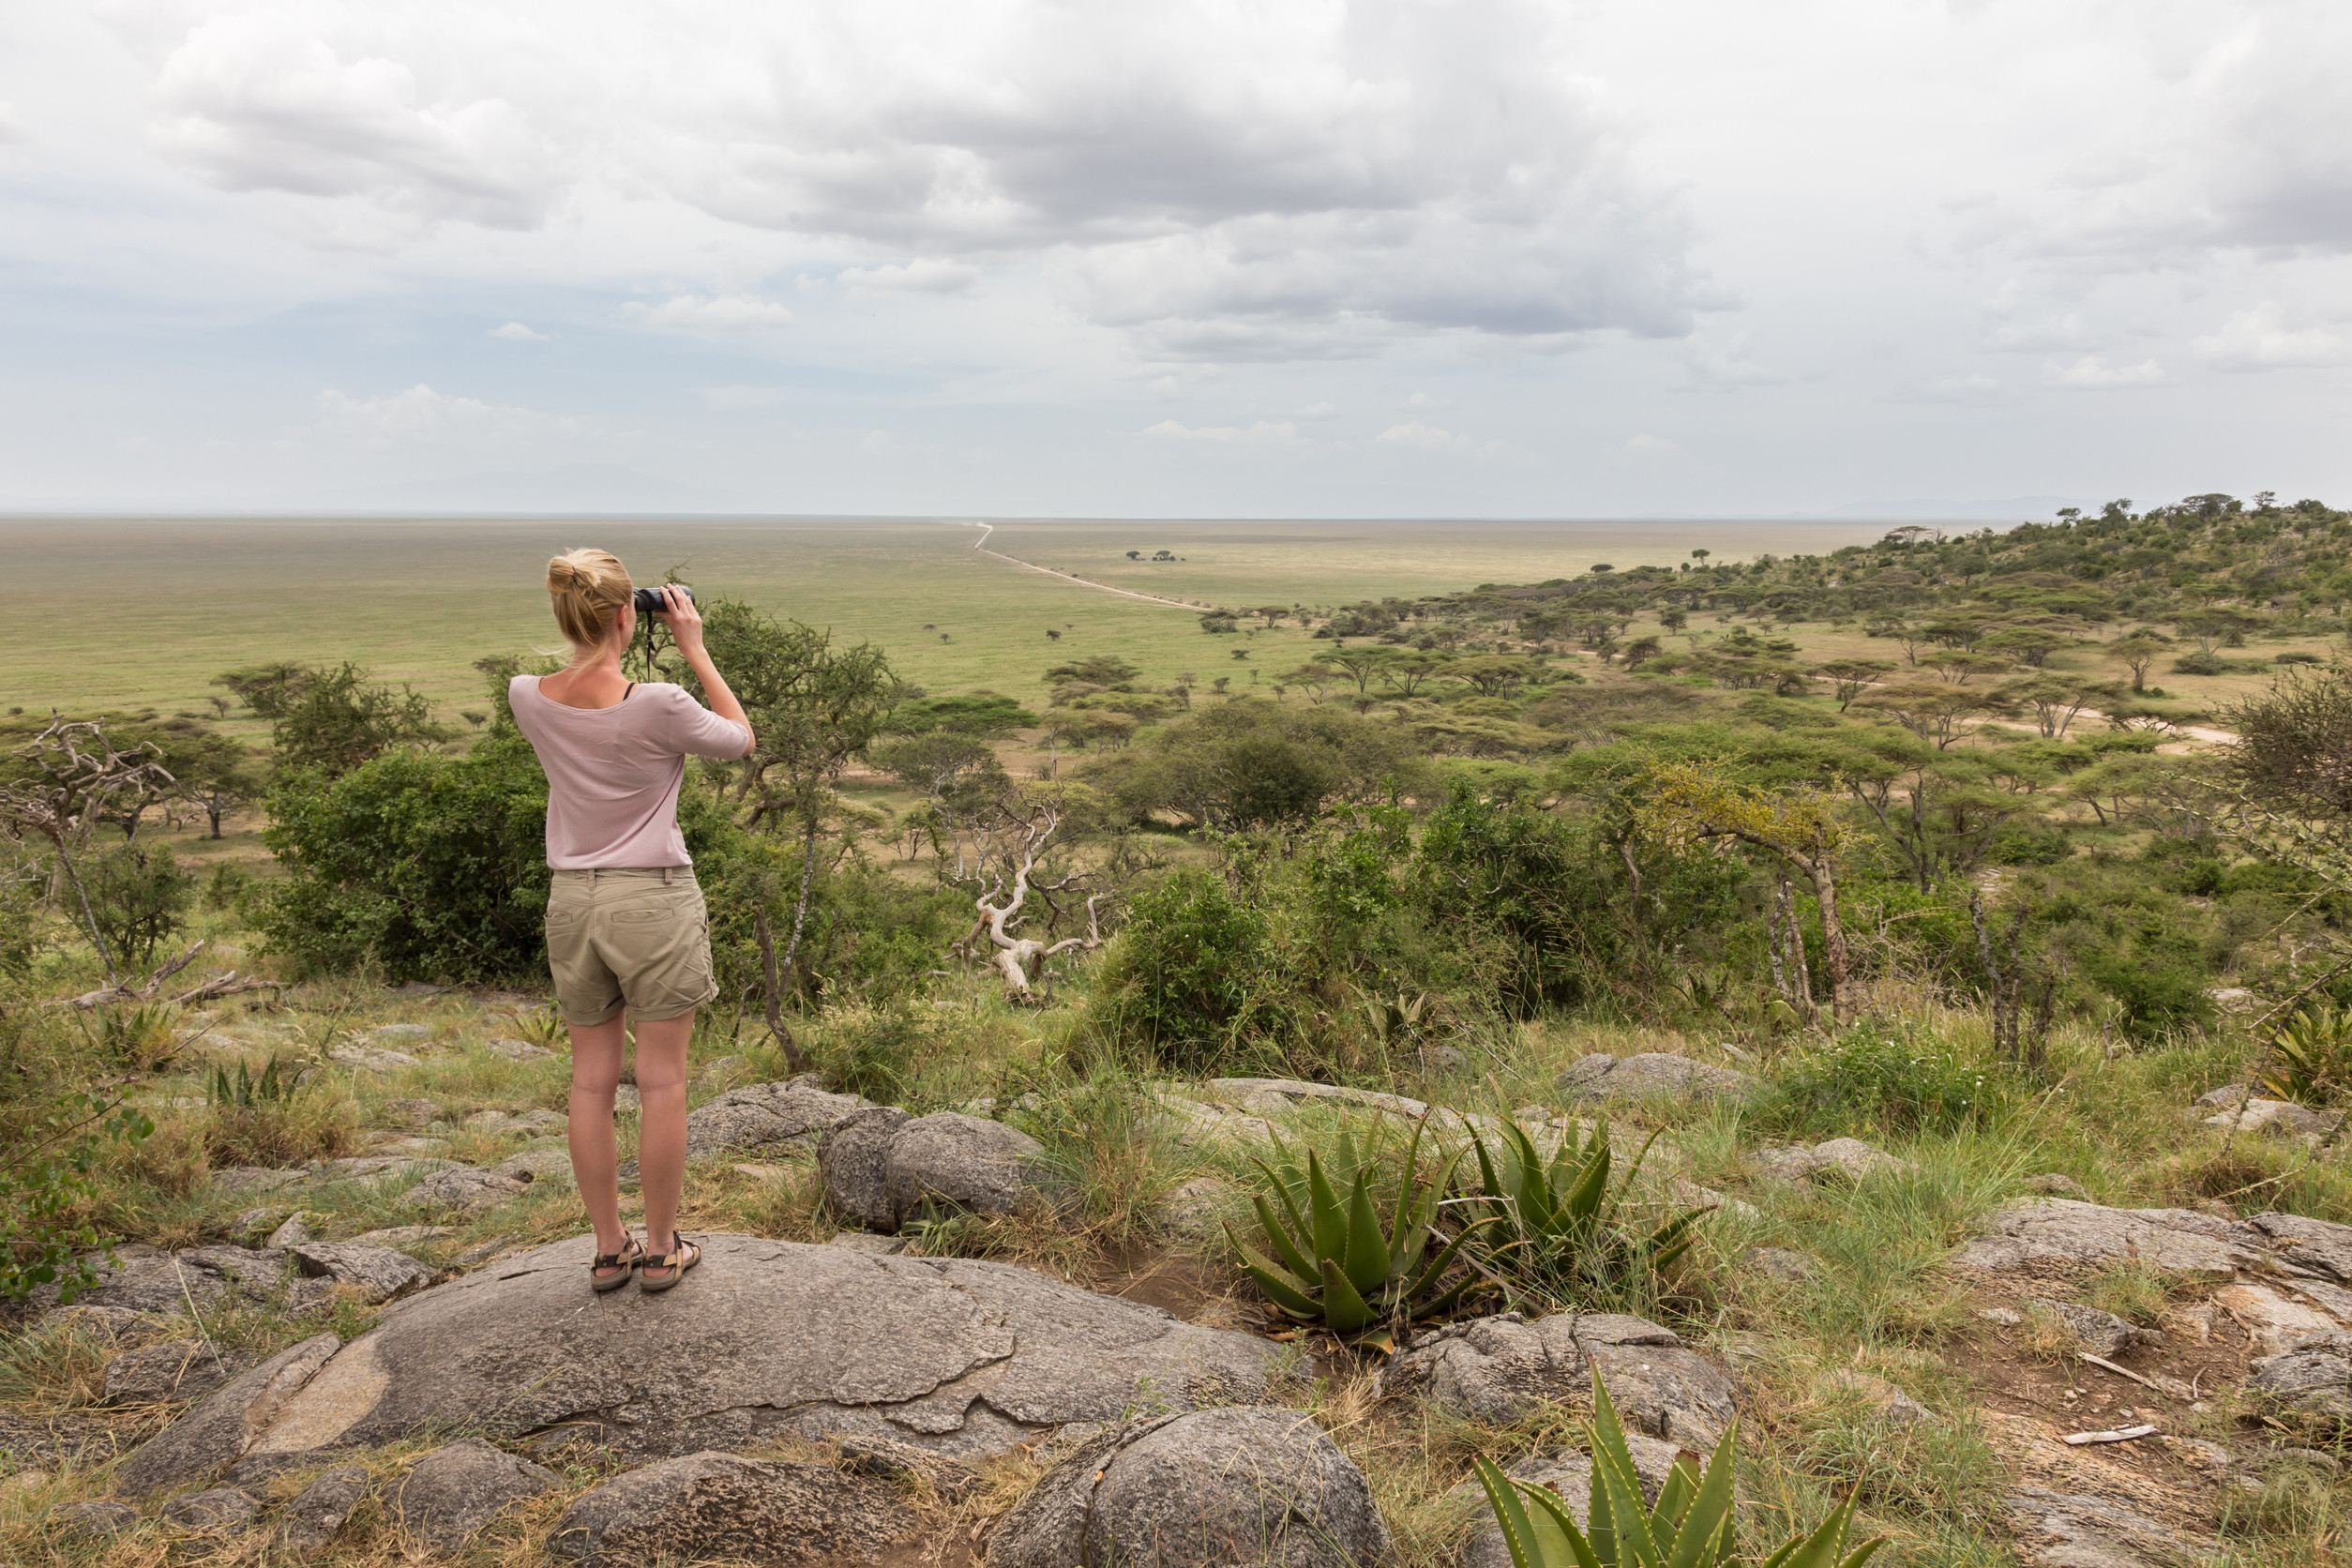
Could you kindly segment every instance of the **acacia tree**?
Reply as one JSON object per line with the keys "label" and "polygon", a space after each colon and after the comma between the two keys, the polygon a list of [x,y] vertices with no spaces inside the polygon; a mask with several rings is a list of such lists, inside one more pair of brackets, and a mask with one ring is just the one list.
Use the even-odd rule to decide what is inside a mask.
{"label": "acacia tree", "polygon": [[1637,833],[1679,854],[1700,841],[1728,839],[1760,850],[1806,879],[1814,891],[1822,928],[1824,963],[1833,1018],[1844,1021],[1854,1010],[1848,950],[1838,906],[1839,859],[1849,836],[1829,791],[1808,784],[1774,791],[1734,782],[1727,763],[1720,760],[1657,761],[1646,770],[1634,812]]}
{"label": "acacia tree", "polygon": [[2160,635],[2141,630],[2109,643],[2105,648],[2106,656],[2125,665],[2131,673],[2133,693],[2139,693],[2145,689],[2145,677],[2148,670],[2171,643]]}
{"label": "acacia tree", "polygon": [[400,745],[434,745],[448,738],[450,732],[432,719],[429,699],[404,685],[398,688],[370,682],[364,671],[347,661],[333,671],[281,662],[230,671],[215,678],[214,684],[227,686],[271,723],[276,760],[281,768],[316,768],[339,776]]}
{"label": "acacia tree", "polygon": [[98,816],[144,801],[173,787],[175,780],[158,762],[157,748],[148,743],[119,749],[96,721],[65,721],[53,712],[52,722],[27,744],[15,749],[16,776],[0,786],[0,818],[18,837],[28,831],[49,841],[64,880],[71,885],[112,989],[123,984],[114,955],[105,940],[69,848]]}

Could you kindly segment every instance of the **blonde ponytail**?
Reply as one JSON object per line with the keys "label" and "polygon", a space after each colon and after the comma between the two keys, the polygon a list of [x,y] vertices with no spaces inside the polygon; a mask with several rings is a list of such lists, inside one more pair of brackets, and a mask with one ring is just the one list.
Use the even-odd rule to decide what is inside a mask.
{"label": "blonde ponytail", "polygon": [[602,646],[611,636],[616,613],[630,598],[634,585],[620,559],[600,549],[579,549],[552,558],[547,567],[547,581],[555,618],[565,639],[583,652]]}

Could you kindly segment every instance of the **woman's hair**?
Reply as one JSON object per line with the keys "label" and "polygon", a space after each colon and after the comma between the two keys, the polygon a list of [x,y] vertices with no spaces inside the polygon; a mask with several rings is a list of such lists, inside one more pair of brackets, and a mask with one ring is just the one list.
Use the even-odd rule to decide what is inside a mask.
{"label": "woman's hair", "polygon": [[548,565],[547,582],[558,626],[568,641],[581,649],[601,646],[611,635],[615,612],[631,598],[633,583],[620,559],[599,549],[579,549],[552,558]]}

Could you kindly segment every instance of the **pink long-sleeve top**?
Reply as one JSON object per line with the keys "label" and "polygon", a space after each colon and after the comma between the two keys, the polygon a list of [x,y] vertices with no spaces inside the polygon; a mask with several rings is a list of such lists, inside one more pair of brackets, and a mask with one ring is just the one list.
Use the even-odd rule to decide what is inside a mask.
{"label": "pink long-sleeve top", "polygon": [[686,866],[691,862],[675,817],[686,754],[728,760],[744,755],[749,737],[745,726],[709,712],[677,685],[639,683],[612,708],[584,709],[566,706],[541,695],[535,676],[518,676],[510,682],[509,696],[517,725],[535,748],[550,787],[546,829],[547,859],[553,870]]}

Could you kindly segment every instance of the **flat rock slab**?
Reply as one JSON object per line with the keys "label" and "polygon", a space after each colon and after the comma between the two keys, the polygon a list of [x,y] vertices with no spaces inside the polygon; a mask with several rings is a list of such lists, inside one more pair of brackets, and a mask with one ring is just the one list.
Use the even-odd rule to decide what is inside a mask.
{"label": "flat rock slab", "polygon": [[461,1547],[502,1513],[523,1500],[562,1485],[554,1472],[475,1439],[465,1439],[435,1450],[421,1458],[398,1485],[394,1506],[404,1532],[444,1552]]}
{"label": "flat rock slab", "polygon": [[806,1463],[759,1461],[719,1452],[705,1452],[656,1462],[606,1482],[576,1500],[560,1517],[548,1541],[550,1552],[588,1564],[729,1560],[784,1566],[874,1562],[887,1546],[911,1535],[917,1522],[889,1484]]}
{"label": "flat rock slab", "polygon": [[2262,1236],[2244,1225],[2191,1211],[2173,1209],[2118,1210],[2069,1199],[2053,1199],[2008,1207],[1990,1217],[1986,1233],[1966,1244],[1952,1259],[1954,1267],[1991,1273],[2035,1270],[2037,1266],[2094,1267],[2135,1258],[2159,1270],[2226,1282],[2242,1266],[2258,1266],[2263,1259]]}
{"label": "flat rock slab", "polygon": [[2105,1498],[2023,1487],[2008,1496],[2003,1504],[2020,1559],[2039,1568],[2186,1568],[2213,1555],[2210,1544],[2194,1541],[2168,1526]]}
{"label": "flat rock slab", "polygon": [[1761,1081],[1744,1073],[1668,1053],[1651,1052],[1620,1059],[1603,1053],[1587,1056],[1560,1074],[1555,1084],[1559,1093],[1567,1101],[1680,1099],[1690,1097],[1748,1099],[1763,1090]]}
{"label": "flat rock slab", "polygon": [[2282,1405],[2340,1423],[2352,1423],[2352,1332],[2335,1332],[2308,1338],[2285,1352],[2258,1363],[2247,1386]]}
{"label": "flat rock slab", "polygon": [[410,1208],[427,1212],[475,1213],[492,1208],[524,1192],[530,1184],[526,1178],[486,1168],[459,1167],[442,1171],[410,1188],[402,1199]]}
{"label": "flat rock slab", "polygon": [[369,1071],[390,1071],[420,1065],[418,1058],[401,1051],[372,1047],[356,1045],[333,1048],[328,1053],[329,1059],[337,1063]]}
{"label": "flat rock slab", "polygon": [[212,1347],[197,1340],[172,1340],[130,1350],[109,1361],[104,1369],[104,1403],[111,1405],[130,1405],[193,1399],[217,1389],[241,1369],[237,1364],[222,1359]]}
{"label": "flat rock slab", "polygon": [[2224,1109],[2204,1119],[2207,1125],[2224,1130],[2233,1128],[2247,1132],[2260,1131],[2276,1136],[2320,1136],[2333,1130],[2343,1115],[2312,1109],[2297,1103],[2256,1096],[2247,1099],[2241,1108],[2233,1097]]}
{"label": "flat rock slab", "polygon": [[550,1060],[557,1054],[552,1050],[520,1039],[503,1037],[490,1039],[485,1042],[485,1048],[492,1053],[518,1062],[533,1062]]}
{"label": "flat rock slab", "polygon": [[129,1496],[144,1496],[211,1478],[251,1450],[257,1438],[283,1413],[290,1400],[341,1347],[336,1335],[328,1333],[302,1341],[246,1372],[209,1395],[131,1455],[116,1470],[116,1488]]}
{"label": "flat rock slab", "polygon": [[[278,1250],[257,1251],[233,1246],[209,1246],[169,1255],[151,1250],[119,1249],[117,1265],[96,1264],[98,1284],[76,1296],[77,1305],[121,1308],[139,1313],[175,1315],[209,1310],[238,1297],[259,1304],[273,1301],[282,1287],[287,1269],[287,1254]],[[53,1303],[58,1299],[57,1288],[53,1286],[35,1290],[36,1302]]]}
{"label": "flat rock slab", "polygon": [[[744,1446],[771,1435],[879,1437],[961,1455],[1002,1453],[1065,1422],[1113,1420],[1147,1397],[1176,1408],[1262,1401],[1293,1364],[1293,1352],[1253,1336],[1185,1324],[1158,1309],[1095,1294],[1009,1266],[978,1260],[878,1257],[838,1248],[723,1234],[701,1238],[705,1259],[676,1292],[592,1294],[585,1267],[595,1244],[588,1236],[527,1251],[395,1304],[373,1331],[345,1346],[300,1393],[267,1413],[240,1452],[284,1456],[386,1442],[435,1428],[465,1427],[500,1439],[557,1429],[630,1456],[651,1458]],[[180,1424],[207,1414],[208,1399]]]}
{"label": "flat rock slab", "polygon": [[1219,1409],[1138,1421],[1090,1441],[1050,1471],[994,1529],[988,1546],[988,1568],[1074,1568],[1080,1564],[1151,1564],[1157,1568],[1221,1568],[1244,1562],[1257,1568],[1371,1568],[1388,1559],[1391,1541],[1364,1477],[1304,1410]]}
{"label": "flat rock slab", "polygon": [[1820,1184],[1825,1182],[1857,1183],[1875,1176],[1909,1174],[1919,1169],[1915,1164],[1888,1153],[1859,1138],[1840,1138],[1811,1146],[1762,1150],[1756,1155],[1759,1169],[1768,1179]]}
{"label": "flat rock slab", "polygon": [[363,1467],[341,1467],[314,1478],[287,1505],[275,1541],[283,1550],[305,1555],[324,1547],[342,1528],[371,1489],[369,1473]]}
{"label": "flat rock slab", "polygon": [[293,1248],[294,1257],[305,1276],[328,1278],[353,1291],[366,1304],[377,1304],[407,1295],[429,1285],[436,1273],[431,1267],[390,1247],[355,1243],[313,1243]]}
{"label": "flat rock slab", "polygon": [[1558,1314],[1530,1321],[1514,1313],[1453,1324],[1417,1337],[1384,1366],[1378,1384],[1380,1394],[1414,1395],[1482,1421],[1504,1425],[1547,1403],[1590,1409],[1591,1375],[1595,1366],[1628,1425],[1704,1453],[1711,1451],[1735,1414],[1736,1387],[1725,1372],[1669,1330],[1638,1318],[1613,1314]]}
{"label": "flat rock slab", "polygon": [[[733,1152],[804,1150],[812,1152],[827,1131],[849,1115],[871,1105],[860,1096],[830,1093],[822,1088],[814,1075],[803,1075],[789,1080],[751,1085],[729,1091],[692,1111],[687,1118],[687,1156],[690,1161]],[[621,1167],[621,1180],[631,1181],[638,1175],[634,1157]]]}

